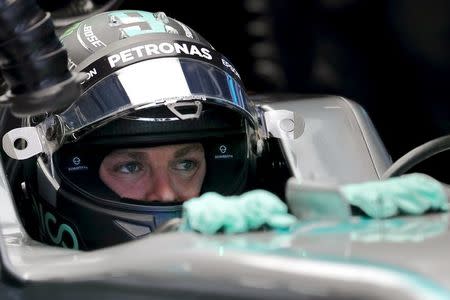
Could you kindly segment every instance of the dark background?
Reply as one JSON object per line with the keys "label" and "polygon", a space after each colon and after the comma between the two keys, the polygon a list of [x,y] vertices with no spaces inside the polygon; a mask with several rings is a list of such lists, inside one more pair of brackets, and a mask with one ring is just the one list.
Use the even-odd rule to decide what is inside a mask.
{"label": "dark background", "polygon": [[[450,0],[425,1],[421,0],[296,0],[162,1],[140,1],[124,0],[119,9],[140,9],[154,12],[163,10],[169,16],[185,23],[205,37],[215,48],[227,56],[238,69],[250,93],[293,92],[303,94],[315,93],[340,95],[358,102],[366,109],[393,159],[397,159],[410,150],[431,139],[450,133],[450,100],[448,94],[450,79]],[[428,173],[443,181],[450,182],[450,153],[445,153],[427,161],[414,170]],[[50,9],[64,6],[69,0],[56,3],[41,1],[42,5]],[[79,0],[85,4],[91,1]],[[98,4],[103,0],[93,1]]]}

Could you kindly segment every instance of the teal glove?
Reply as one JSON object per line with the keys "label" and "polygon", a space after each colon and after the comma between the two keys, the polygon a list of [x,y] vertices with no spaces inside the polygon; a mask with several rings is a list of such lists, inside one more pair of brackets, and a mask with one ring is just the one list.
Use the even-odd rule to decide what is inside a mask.
{"label": "teal glove", "polygon": [[341,187],[341,191],[352,205],[356,206],[363,210],[369,216],[375,218],[384,218],[394,216],[401,212],[408,214],[418,215],[432,209],[448,211],[447,197],[443,187],[440,182],[427,175],[416,173],[393,178],[383,181],[370,182],[355,184],[351,184]]}
{"label": "teal glove", "polygon": [[222,230],[226,233],[236,233],[245,232],[257,229],[263,225],[267,225],[272,228],[277,229],[282,229],[287,228],[296,222],[296,218],[287,212],[287,206],[275,195],[267,191],[261,190],[254,190],[238,196],[225,196],[212,192],[206,193],[199,197],[189,200],[183,204],[183,223],[180,230],[184,231],[188,230],[192,230],[208,234],[213,234]]}

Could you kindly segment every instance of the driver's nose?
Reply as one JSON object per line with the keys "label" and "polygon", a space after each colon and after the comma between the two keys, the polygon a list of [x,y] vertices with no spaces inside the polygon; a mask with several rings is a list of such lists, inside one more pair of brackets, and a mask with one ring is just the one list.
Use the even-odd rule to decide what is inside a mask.
{"label": "driver's nose", "polygon": [[157,171],[152,174],[149,179],[149,186],[145,198],[146,201],[151,201],[172,202],[177,201],[177,195],[171,184],[168,172],[164,170],[160,171]]}

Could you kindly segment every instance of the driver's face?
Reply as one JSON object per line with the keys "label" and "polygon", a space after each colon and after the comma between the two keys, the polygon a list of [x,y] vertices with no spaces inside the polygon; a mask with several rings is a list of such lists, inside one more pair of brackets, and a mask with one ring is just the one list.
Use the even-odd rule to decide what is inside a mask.
{"label": "driver's face", "polygon": [[206,170],[206,164],[203,146],[199,143],[194,143],[190,144],[184,144],[163,146],[147,148],[131,148],[115,150],[104,158],[99,169],[99,175],[102,181],[110,188],[121,197],[147,201],[162,201],[166,202],[179,201],[184,201],[199,196]]}

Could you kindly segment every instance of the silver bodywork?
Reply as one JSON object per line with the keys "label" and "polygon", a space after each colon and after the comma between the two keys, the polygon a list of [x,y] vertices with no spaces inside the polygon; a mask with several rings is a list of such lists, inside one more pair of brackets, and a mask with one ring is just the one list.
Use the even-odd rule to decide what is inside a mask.
{"label": "silver bodywork", "polygon": [[[305,97],[300,100],[289,96],[279,97],[274,100],[271,96],[262,96],[253,99],[265,108],[269,107],[273,110],[277,111],[281,110],[294,112],[298,120],[295,125],[304,127],[296,130],[302,134],[296,138],[288,138],[288,145],[295,157],[296,167],[300,172],[303,179],[307,180],[340,184],[359,182],[378,179],[392,162],[379,136],[367,114],[361,106],[352,101],[342,97],[328,96]],[[280,119],[269,120],[274,123],[280,123]]]}
{"label": "silver bodywork", "polygon": [[[91,252],[82,252],[44,245],[30,239],[24,230],[15,211],[5,174],[0,171],[0,250],[3,271],[22,284],[41,282],[106,282],[138,289],[165,288],[176,290],[211,291],[221,295],[268,299],[275,298],[298,299],[299,295],[326,298],[391,299],[450,299],[450,262],[446,257],[450,244],[447,214],[442,213],[416,217],[402,217],[386,220],[368,220],[355,217],[340,222],[308,221],[300,222],[289,231],[271,231],[232,235],[204,235],[178,232],[150,235],[130,243]],[[256,101],[275,110],[287,110],[298,114],[305,122],[300,137],[289,139],[300,173],[309,180],[344,183],[378,179],[391,162],[387,153],[368,117],[358,105],[340,97],[327,96],[280,99],[261,98]]]}

